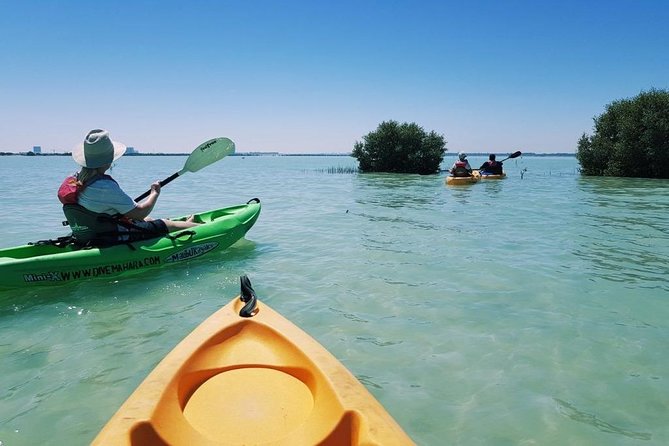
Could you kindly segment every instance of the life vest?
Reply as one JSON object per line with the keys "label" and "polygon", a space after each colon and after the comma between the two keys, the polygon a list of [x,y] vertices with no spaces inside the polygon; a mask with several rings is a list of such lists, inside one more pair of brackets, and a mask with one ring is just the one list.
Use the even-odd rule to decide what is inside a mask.
{"label": "life vest", "polygon": [[91,180],[84,184],[79,181],[76,174],[67,177],[59,187],[57,195],[62,204],[77,204],[79,194],[88,186],[101,179],[108,179],[116,182],[111,176],[104,174],[93,177]]}
{"label": "life vest", "polygon": [[463,161],[456,161],[452,172],[452,176],[459,177],[465,177],[472,176],[470,172],[467,168],[467,163]]}
{"label": "life vest", "polygon": [[488,161],[484,164],[484,168],[481,174],[484,174],[501,175],[503,172],[502,162],[493,161]]}
{"label": "life vest", "polygon": [[91,211],[78,204],[78,198],[81,192],[88,186],[101,179],[108,179],[116,182],[111,176],[102,174],[95,177],[84,184],[79,181],[76,175],[68,176],[59,187],[58,197],[63,205],[63,212],[67,220],[62,224],[70,226],[75,244],[89,246],[107,246],[120,243],[119,236],[128,232],[119,231],[119,226],[127,227],[132,226],[129,220],[123,218],[119,215],[111,215]]}

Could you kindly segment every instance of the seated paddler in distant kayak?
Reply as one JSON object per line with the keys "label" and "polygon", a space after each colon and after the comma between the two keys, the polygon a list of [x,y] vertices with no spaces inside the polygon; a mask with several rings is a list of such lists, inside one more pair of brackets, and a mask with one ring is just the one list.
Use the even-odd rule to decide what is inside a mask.
{"label": "seated paddler in distant kayak", "polygon": [[451,176],[456,177],[468,177],[472,176],[472,169],[467,159],[467,155],[463,152],[458,152],[458,159],[453,165],[449,171]]}
{"label": "seated paddler in distant kayak", "polygon": [[496,161],[496,154],[489,154],[489,160],[482,164],[479,170],[481,175],[503,175],[503,163]]}
{"label": "seated paddler in distant kayak", "polygon": [[58,197],[63,204],[63,210],[72,230],[72,235],[79,245],[102,246],[147,239],[163,236],[173,231],[192,227],[198,224],[189,219],[185,221],[176,221],[165,219],[152,219],[148,217],[155,205],[160,194],[161,187],[159,182],[152,183],[148,198],[138,203],[125,193],[115,180],[106,173],[114,161],[121,157],[126,151],[126,145],[111,140],[108,131],[100,129],[90,130],[83,142],[72,149],[72,158],[82,167],[78,173],[65,179],[59,188]]}

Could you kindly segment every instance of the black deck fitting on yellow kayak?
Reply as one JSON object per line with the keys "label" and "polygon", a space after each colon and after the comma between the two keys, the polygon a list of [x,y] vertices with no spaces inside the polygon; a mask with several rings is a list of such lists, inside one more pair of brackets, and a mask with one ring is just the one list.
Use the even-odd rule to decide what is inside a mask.
{"label": "black deck fitting on yellow kayak", "polygon": [[241,287],[240,294],[240,299],[247,304],[238,312],[240,316],[245,318],[254,316],[256,314],[256,310],[257,298],[255,292],[247,275],[242,275],[244,276],[240,276],[240,283]]}

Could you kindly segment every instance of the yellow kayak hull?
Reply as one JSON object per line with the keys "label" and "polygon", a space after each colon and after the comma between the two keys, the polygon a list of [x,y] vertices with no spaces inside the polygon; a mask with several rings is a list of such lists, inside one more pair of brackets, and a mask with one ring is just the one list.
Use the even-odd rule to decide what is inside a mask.
{"label": "yellow kayak hull", "polygon": [[474,170],[473,173],[474,175],[479,177],[482,180],[498,180],[505,179],[506,177],[506,173],[498,174],[484,174],[482,175],[479,170]]}
{"label": "yellow kayak hull", "polygon": [[415,444],[380,404],[342,364],[314,339],[265,304],[258,301],[254,316],[245,318],[238,315],[244,304],[238,297],[207,319],[166,356],[127,400],[93,441],[93,445],[241,445],[264,444],[292,446],[301,445],[410,445]]}
{"label": "yellow kayak hull", "polygon": [[455,177],[450,175],[446,177],[446,185],[467,185],[476,183],[480,180],[480,176],[474,175],[466,177]]}

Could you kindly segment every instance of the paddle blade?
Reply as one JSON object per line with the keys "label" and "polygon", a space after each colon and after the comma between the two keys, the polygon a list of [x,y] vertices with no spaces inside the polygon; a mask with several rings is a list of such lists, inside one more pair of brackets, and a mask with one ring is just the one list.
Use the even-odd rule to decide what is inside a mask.
{"label": "paddle blade", "polygon": [[183,172],[195,172],[235,152],[235,147],[234,142],[227,138],[224,137],[220,138],[215,138],[203,143],[193,151],[187,160],[182,171]]}

